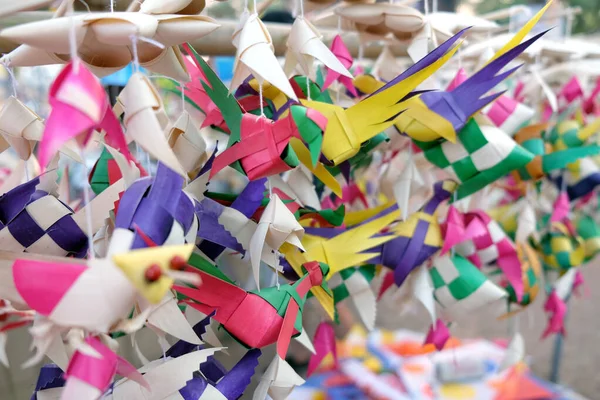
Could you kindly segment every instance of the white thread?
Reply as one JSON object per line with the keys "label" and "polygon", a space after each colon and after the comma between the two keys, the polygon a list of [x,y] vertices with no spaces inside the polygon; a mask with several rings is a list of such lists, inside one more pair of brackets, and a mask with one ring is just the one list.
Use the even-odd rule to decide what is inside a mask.
{"label": "white thread", "polygon": [[298,0],[299,2],[300,13],[300,17],[304,18],[304,7],[303,0]]}
{"label": "white thread", "polygon": [[9,80],[10,80],[13,92],[13,96],[17,99],[17,87],[18,83],[14,74],[12,67],[8,66],[8,62],[4,62],[2,63],[7,72],[9,76]]}
{"label": "white thread", "polygon": [[259,100],[260,112],[262,117],[265,117],[263,103],[263,85],[262,81],[260,82],[259,83]]}
{"label": "white thread", "polygon": [[253,0],[253,14],[256,15],[257,13],[257,1],[255,0]]}
{"label": "white thread", "polygon": [[244,0],[244,11],[249,11],[248,6],[248,0]]}
{"label": "white thread", "polygon": [[146,43],[153,45],[158,48],[163,49],[165,48],[165,45],[158,41],[146,37],[140,36],[138,36],[137,39]]}
{"label": "white thread", "polygon": [[[88,176],[88,171],[87,166],[84,161],[83,166],[85,176],[84,193],[83,192],[86,211],[85,209],[86,219],[86,223],[88,242],[89,258],[93,260],[95,258],[94,253],[92,225],[92,207],[90,201],[90,194],[89,192],[90,188],[89,184],[87,180]],[[80,154],[82,159],[85,160],[83,153],[83,149],[80,149]],[[68,179],[68,175],[63,177],[63,179]]]}
{"label": "white thread", "polygon": [[139,60],[137,43],[139,40],[164,50],[165,46],[163,44],[155,40],[141,36],[139,36],[134,34],[129,36],[132,42],[133,62],[135,72],[139,72],[140,68],[140,62]]}
{"label": "white thread", "polygon": [[138,37],[135,35],[131,35],[130,40],[131,38],[132,44],[133,60],[134,72],[139,72],[140,68],[139,60],[138,55],[137,43]]}
{"label": "white thread", "polygon": [[310,80],[307,74],[306,79],[307,94],[307,98],[310,102],[311,99],[310,86]]}
{"label": "white thread", "polygon": [[423,0],[424,2],[424,13],[426,17],[429,13],[429,0]]}
{"label": "white thread", "polygon": [[438,9],[438,0],[432,0],[432,3],[433,13],[437,13]]}
{"label": "white thread", "polygon": [[84,7],[86,7],[88,13],[91,13],[91,10],[89,6],[86,1],[82,0],[78,0],[80,3],[84,5]]}
{"label": "white thread", "polygon": [[185,98],[185,87],[181,84],[180,83],[181,91],[181,102],[182,112],[185,111],[185,103],[186,105]]}
{"label": "white thread", "polygon": [[79,68],[79,58],[77,52],[77,44],[75,26],[73,2],[71,1],[68,6],[69,20],[70,25],[69,32],[69,38],[70,54],[73,64],[75,72],[77,73]]}
{"label": "white thread", "polygon": [[110,11],[111,13],[114,12],[114,0],[109,0],[110,2]]}
{"label": "white thread", "polygon": [[[458,189],[455,189],[454,193],[453,194],[453,203],[456,203],[457,199],[457,195]],[[455,255],[455,247],[453,246],[450,251],[451,251],[451,257],[454,257]]]}

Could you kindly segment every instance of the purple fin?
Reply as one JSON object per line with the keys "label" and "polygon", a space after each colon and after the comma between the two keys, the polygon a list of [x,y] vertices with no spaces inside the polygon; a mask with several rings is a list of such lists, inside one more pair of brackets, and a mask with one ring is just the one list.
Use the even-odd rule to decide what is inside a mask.
{"label": "purple fin", "polygon": [[[448,52],[451,48],[458,40],[469,28],[465,28],[456,34],[429,53],[424,57],[395,78],[390,81],[385,85],[371,94],[368,98],[395,85],[410,76],[423,69],[428,67]],[[402,99],[398,99],[399,102]]]}
{"label": "purple fin", "polygon": [[502,80],[516,69],[512,69],[509,74],[500,74],[500,76],[505,76],[501,79],[497,79],[496,75],[510,62],[522,53],[531,45],[545,34],[547,30],[534,36],[528,40],[516,46],[487,65],[464,82],[451,91],[452,97],[468,117],[484,106],[480,101],[472,101],[475,99],[479,100],[484,94],[488,92]]}
{"label": "purple fin", "polygon": [[244,392],[251,381],[251,379],[255,372],[255,369],[258,365],[258,360],[261,355],[261,350],[257,349],[251,349],[244,356],[223,378],[215,387],[229,400],[237,400]]}

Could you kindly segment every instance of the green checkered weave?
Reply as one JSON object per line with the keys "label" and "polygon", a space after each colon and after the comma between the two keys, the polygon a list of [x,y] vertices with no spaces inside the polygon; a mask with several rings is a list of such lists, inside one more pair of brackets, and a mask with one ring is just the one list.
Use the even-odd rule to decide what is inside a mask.
{"label": "green checkered weave", "polygon": [[468,196],[499,179],[514,170],[524,166],[533,159],[534,155],[518,144],[509,136],[498,128],[490,126],[480,127],[474,119],[470,119],[463,129],[458,133],[456,144],[445,140],[433,147],[427,148],[423,144],[417,143],[423,149],[425,157],[432,163],[450,173],[460,184],[457,193],[457,199]]}
{"label": "green checkered weave", "polygon": [[457,255],[446,255],[435,260],[433,267],[429,270],[434,289],[434,296],[436,300],[446,311],[452,317],[460,317],[485,305],[507,296],[507,292],[494,284],[474,265],[464,257]]}

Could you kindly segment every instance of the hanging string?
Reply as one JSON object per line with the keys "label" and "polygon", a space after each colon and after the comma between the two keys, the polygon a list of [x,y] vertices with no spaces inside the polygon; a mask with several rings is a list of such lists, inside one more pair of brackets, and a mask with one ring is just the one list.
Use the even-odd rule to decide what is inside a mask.
{"label": "hanging string", "polygon": [[[89,258],[93,260],[95,257],[94,253],[93,238],[92,210],[90,201],[91,197],[89,192],[91,187],[87,181],[88,180],[89,172],[86,164],[84,161],[83,167],[86,184],[84,184],[84,188],[83,192],[85,205],[86,229],[87,231]],[[80,155],[83,160],[85,160],[83,148],[80,151]],[[64,176],[63,179],[68,179],[68,176]]]}
{"label": "hanging string", "polygon": [[263,84],[261,80],[259,83],[259,99],[260,113],[261,117],[265,117],[264,111],[263,100]]}
{"label": "hanging string", "polygon": [[16,99],[17,97],[17,87],[18,83],[17,81],[12,67],[10,67],[8,62],[2,62],[3,65],[9,76],[9,79],[12,87],[13,95]]}
{"label": "hanging string", "polygon": [[182,112],[186,111],[185,110],[186,101],[185,100],[185,88],[182,84],[181,87],[181,104]]}
{"label": "hanging string", "polygon": [[300,17],[303,18],[304,16],[304,7],[303,0],[298,0],[299,2],[300,13]]}
{"label": "hanging string", "polygon": [[82,0],[78,0],[87,10],[88,13],[91,13],[91,10],[89,6],[86,1]]}
{"label": "hanging string", "polygon": [[437,13],[438,9],[438,0],[433,0],[432,2],[432,6],[433,10],[432,11],[433,13]]}
{"label": "hanging string", "polygon": [[162,43],[158,42],[158,41],[134,34],[130,35],[130,39],[132,43],[132,49],[134,72],[140,72],[140,64],[138,52],[138,40],[152,45],[161,49],[164,49],[165,47]]}
{"label": "hanging string", "polygon": [[244,11],[249,11],[248,8],[248,0],[244,0]]}
{"label": "hanging string", "polygon": [[429,0],[424,0],[424,13],[426,17],[429,13]]}
{"label": "hanging string", "polygon": [[138,39],[137,35],[131,35],[130,38],[132,42],[133,62],[133,68],[134,72],[138,72],[140,71],[140,67],[138,55],[137,41]]}
{"label": "hanging string", "polygon": [[112,0],[108,0],[110,1],[110,12],[113,13],[114,11],[114,2],[116,1]]}
{"label": "hanging string", "polygon": [[79,68],[79,57],[77,53],[77,41],[76,36],[75,25],[74,12],[73,1],[70,1],[68,5],[69,23],[70,23],[69,32],[69,38],[70,54],[73,64],[75,72],[77,73]]}
{"label": "hanging string", "polygon": [[[453,197],[453,203],[455,204],[457,200],[457,196],[458,188],[454,190]],[[455,251],[456,253],[455,247],[453,246],[450,251],[451,253],[451,254],[452,259],[455,255]]]}
{"label": "hanging string", "polygon": [[257,1],[255,0],[253,0],[253,14],[256,15],[257,15]]}
{"label": "hanging string", "polygon": [[307,96],[307,100],[311,100],[310,83],[310,79],[308,75],[306,77]]}

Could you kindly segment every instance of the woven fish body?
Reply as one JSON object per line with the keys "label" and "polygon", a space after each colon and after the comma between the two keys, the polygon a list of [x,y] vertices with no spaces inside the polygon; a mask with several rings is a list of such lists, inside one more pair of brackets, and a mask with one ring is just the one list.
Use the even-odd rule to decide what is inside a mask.
{"label": "woven fish body", "polygon": [[40,176],[17,187],[0,197],[0,208],[1,212],[0,223],[0,251],[22,252],[60,256],[72,255],[80,258],[85,256],[88,248],[88,241],[84,225],[81,228],[74,218],[74,211],[54,195],[39,187],[40,183]]}
{"label": "woven fish body", "polygon": [[475,310],[508,296],[506,291],[494,284],[475,266],[462,256],[448,254],[436,259],[433,267],[429,270],[434,288],[434,297],[444,310],[451,318],[456,319],[467,316]]}
{"label": "woven fish body", "polygon": [[164,165],[159,164],[156,176],[142,178],[134,182],[124,193],[119,203],[115,226],[115,234],[122,234],[121,242],[116,245],[131,249],[143,248],[148,246],[142,235],[145,235],[157,245],[195,243],[199,225],[199,220],[195,213],[195,200],[188,194],[182,190],[184,181],[182,177]]}
{"label": "woven fish body", "polygon": [[545,268],[563,273],[571,268],[580,266],[585,261],[585,247],[584,240],[579,236],[573,235],[563,223],[554,222],[551,230],[542,237],[539,244],[537,245],[537,249],[541,256]]}
{"label": "woven fish body", "polygon": [[423,150],[428,161],[447,172],[460,184],[457,190],[456,199],[460,199],[476,192],[486,186],[496,181],[512,171],[523,167],[534,159],[534,155],[518,144],[509,136],[498,128],[490,126],[479,126],[475,119],[470,119],[462,130],[458,133],[456,143],[445,141],[438,143],[432,147],[428,144],[416,142]]}

